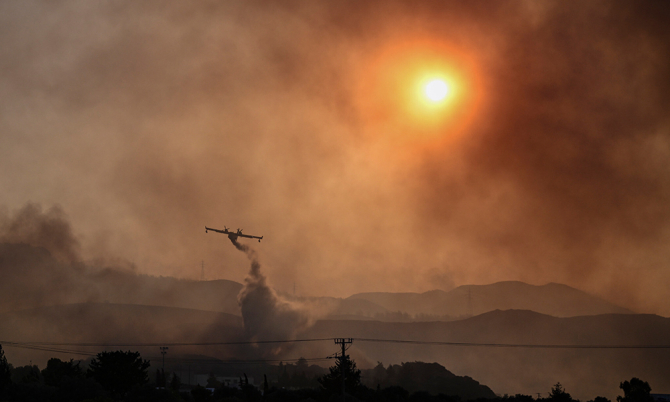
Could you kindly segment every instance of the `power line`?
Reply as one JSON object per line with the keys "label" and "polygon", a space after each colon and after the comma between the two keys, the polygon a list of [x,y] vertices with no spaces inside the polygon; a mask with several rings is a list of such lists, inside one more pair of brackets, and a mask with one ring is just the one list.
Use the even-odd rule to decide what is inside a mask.
{"label": "power line", "polygon": [[[111,346],[120,347],[136,347],[175,346],[215,346],[238,345],[252,345],[265,344],[288,343],[311,342],[330,341],[334,338],[316,338],[314,339],[278,340],[250,341],[215,342],[197,342],[193,343],[181,342],[165,343],[167,342],[153,343],[97,343],[67,342],[63,343],[55,342],[30,342],[31,345],[46,346],[74,346],[97,347],[107,347]],[[0,340],[0,344],[14,344],[18,342],[4,341]],[[18,343],[21,344],[29,344],[27,343]]]}
{"label": "power line", "polygon": [[[164,359],[170,362],[192,363],[219,364],[259,364],[268,363],[291,362],[297,362],[301,360],[308,361],[327,361],[328,357],[310,358],[305,358],[273,359],[236,359],[222,360],[214,358],[188,358],[173,357]],[[37,345],[31,344],[12,342],[4,342],[5,346],[35,350],[89,356],[97,356],[97,353],[58,348],[42,347]],[[161,360],[165,356],[145,356],[150,360]]]}
{"label": "power line", "polygon": [[[369,342],[422,345],[441,346],[476,347],[521,348],[564,349],[670,349],[670,345],[617,345],[595,344],[521,344],[499,343],[456,342],[444,341],[431,341],[366,338],[349,338],[362,342]],[[190,343],[186,342],[176,343],[91,343],[69,342],[62,343],[54,342],[32,342],[28,343],[5,341],[0,340],[0,344],[15,345],[30,345],[34,347],[46,348],[58,346],[103,347],[142,347],[165,346],[214,346],[271,344],[313,342],[332,341],[339,338],[312,338],[308,339],[282,340],[247,341],[219,342],[200,342]]]}
{"label": "power line", "polygon": [[594,345],[596,344],[582,345],[552,344],[518,344],[496,343],[453,342],[433,341],[399,340],[385,339],[355,338],[356,341],[365,342],[408,344],[424,345],[443,346],[476,347],[520,348],[557,349],[670,349],[670,345]]}
{"label": "power line", "polygon": [[13,347],[28,349],[61,353],[68,354],[80,355],[89,356],[94,356],[97,354],[91,352],[75,350],[70,349],[56,348],[25,343],[9,342],[4,342],[0,342],[0,343],[6,346]]}
{"label": "power line", "polygon": [[[281,363],[279,362],[288,363],[297,362],[301,360],[309,362],[327,361],[329,359],[325,357],[321,358],[302,358],[280,359],[247,359],[243,360],[229,359],[225,360],[213,359],[182,358],[181,358],[177,357],[178,358],[165,359],[170,362],[189,363],[197,363],[217,365],[220,364],[260,364]],[[151,360],[151,356],[147,358]]]}

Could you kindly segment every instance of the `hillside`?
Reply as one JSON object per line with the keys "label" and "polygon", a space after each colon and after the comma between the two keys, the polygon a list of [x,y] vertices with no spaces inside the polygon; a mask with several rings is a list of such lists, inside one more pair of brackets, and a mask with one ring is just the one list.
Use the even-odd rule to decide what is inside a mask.
{"label": "hillside", "polygon": [[[0,243],[0,312],[36,308],[52,305],[82,303],[115,303],[184,308],[241,315],[237,296],[244,285],[228,280],[198,281],[165,277],[140,275],[128,270],[87,266],[83,264],[68,264],[56,261],[46,249],[22,244]],[[422,293],[359,293],[346,298],[322,297],[297,297],[283,293],[285,298],[303,303],[309,308],[320,311],[318,316],[341,319],[376,320],[394,322],[452,320],[499,309],[524,309],[561,317],[617,313],[628,314],[632,312],[569,286],[551,283],[543,286],[530,285],[520,282],[501,282],[488,285],[465,285],[447,292],[438,290]]]}
{"label": "hillside", "polygon": [[[463,320],[447,322],[390,323],[371,321],[321,321],[301,336],[305,338],[338,337],[354,337],[354,343],[349,352],[362,366],[417,361],[438,362],[454,373],[473,377],[502,394],[547,392],[559,380],[574,397],[586,400],[602,395],[614,400],[620,382],[636,376],[650,383],[656,393],[670,393],[666,379],[670,377],[670,367],[666,364],[670,356],[670,349],[640,349],[538,348],[429,345],[378,342],[373,340],[414,340],[433,342],[550,345],[667,345],[670,338],[670,319],[654,315],[605,315],[559,318],[528,311],[514,310],[502,311],[498,310]],[[327,345],[302,345],[295,352],[305,356],[314,356],[335,350]]]}
{"label": "hillside", "polygon": [[237,315],[241,315],[237,300],[237,296],[242,288],[242,284],[232,281],[224,280],[199,281],[171,278],[173,277],[153,277],[111,270],[107,270],[97,274],[93,278],[98,290],[98,301],[144,305],[173,307],[225,313]]}
{"label": "hillside", "polygon": [[388,293],[384,292],[368,293],[361,293],[350,296],[350,300],[367,300],[393,312],[401,312],[417,316],[424,315],[432,316],[434,319],[463,317],[481,314],[498,309],[503,310],[517,309],[534,311],[558,317],[566,317],[605,314],[629,314],[633,312],[566,285],[551,283],[541,286],[536,286],[516,281],[509,281],[485,285],[464,285],[447,292],[438,290],[421,293]]}
{"label": "hillside", "polygon": [[[385,365],[416,361],[437,362],[456,375],[472,377],[502,394],[547,392],[559,380],[573,396],[587,401],[598,395],[616,398],[619,382],[635,377],[648,381],[656,393],[670,393],[666,379],[670,377],[670,348],[642,349],[544,348],[441,345],[383,342],[377,340],[526,345],[667,345],[670,338],[670,319],[653,315],[625,315],[615,314],[559,318],[528,311],[515,310],[501,311],[497,310],[467,319],[448,322],[422,322],[394,323],[369,320],[319,320],[309,329],[296,335],[298,339],[325,339],[317,342],[304,342],[275,345],[170,345],[170,357],[193,355],[222,359],[246,359],[269,358],[275,359],[320,358],[331,355],[338,350],[331,339],[337,337],[351,337],[355,340],[348,352],[362,369],[371,369],[381,362]],[[0,314],[0,341],[108,344],[107,349],[129,348],[118,344],[141,343],[151,345],[132,347],[147,357],[159,360],[158,345],[165,343],[215,343],[246,340],[241,319],[229,314],[163,307],[138,306],[101,303],[57,306]],[[34,351],[3,345],[8,358],[17,365],[43,361],[50,357],[70,358],[79,356],[51,351]],[[95,354],[106,347],[73,345],[56,347]]]}
{"label": "hillside", "polygon": [[[132,349],[140,351],[145,358],[159,359],[158,345],[166,343],[192,343],[238,341],[244,339],[243,323],[240,317],[224,313],[167,307],[104,303],[86,303],[51,306],[0,314],[0,341],[9,360],[16,365],[24,365],[31,361],[38,363],[42,367],[48,358],[55,357],[63,359],[84,358],[104,350]],[[183,346],[175,351],[185,355],[192,354],[211,355],[211,350],[198,346]],[[37,346],[37,350],[13,347],[9,342],[23,343],[42,342],[62,345],[48,346]],[[227,358],[241,353],[249,353],[244,348],[218,351],[217,358]],[[153,346],[122,346],[126,344],[150,344]],[[93,342],[93,346],[81,345]]]}
{"label": "hillside", "polygon": [[35,308],[52,305],[94,302],[99,304],[104,302],[187,308],[241,315],[236,297],[243,285],[227,280],[197,281],[165,277],[155,277],[137,274],[129,270],[87,266],[79,263],[71,264],[56,260],[46,249],[25,244],[0,243],[0,312]]}
{"label": "hillside", "polygon": [[125,304],[101,303],[85,303],[44,307],[0,314],[0,339],[28,342],[38,341],[61,342],[93,342],[114,344],[116,342],[152,343],[159,342],[196,342],[202,340],[203,334],[209,334],[214,329],[226,329],[219,333],[219,338],[239,337],[243,324],[241,318],[230,314],[179,308]]}

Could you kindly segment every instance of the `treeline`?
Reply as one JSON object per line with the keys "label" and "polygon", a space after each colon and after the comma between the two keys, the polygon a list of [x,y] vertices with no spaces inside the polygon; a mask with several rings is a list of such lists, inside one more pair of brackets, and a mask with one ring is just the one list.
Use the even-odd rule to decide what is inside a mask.
{"label": "treeline", "polygon": [[[616,402],[654,402],[651,392],[651,388],[648,383],[637,378],[633,378],[629,381],[621,382],[619,387],[625,395],[616,397]],[[547,397],[543,398],[542,397],[534,398],[529,395],[517,394],[513,396],[505,395],[501,398],[495,398],[500,402],[581,402],[577,399],[574,399],[564,388],[560,382],[553,386]],[[612,402],[607,397],[598,396],[587,402]],[[475,402],[493,402],[488,399],[479,399]]]}
{"label": "treeline", "polygon": [[[558,382],[551,390],[546,398],[536,398],[526,395],[519,395],[498,397],[487,387],[468,377],[456,376],[437,363],[412,362],[384,367],[380,362],[374,369],[361,371],[349,357],[337,360],[335,365],[329,369],[309,365],[303,358],[296,364],[279,364],[278,381],[270,383],[263,374],[261,384],[251,384],[245,373],[233,384],[224,385],[212,372],[206,386],[184,386],[176,373],[168,375],[157,369],[154,379],[149,378],[149,361],[143,360],[138,352],[120,351],[98,353],[84,369],[79,362],[51,358],[43,370],[34,365],[13,368],[8,362],[0,344],[0,401],[31,402],[111,402],[119,401],[216,402],[307,401],[322,402],[341,401],[343,377],[348,401],[393,402],[459,402],[468,400],[478,402],[577,402]],[[624,395],[617,398],[617,402],[652,402],[649,384],[636,378],[620,384]],[[603,397],[596,397],[592,402],[612,402]]]}

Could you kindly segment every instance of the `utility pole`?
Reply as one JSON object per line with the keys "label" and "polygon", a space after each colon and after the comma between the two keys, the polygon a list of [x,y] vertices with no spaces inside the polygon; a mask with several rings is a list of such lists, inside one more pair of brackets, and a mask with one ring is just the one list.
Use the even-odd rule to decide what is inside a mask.
{"label": "utility pole", "polygon": [[346,398],[345,385],[345,369],[344,364],[345,366],[346,353],[345,355],[346,349],[346,345],[354,343],[352,338],[336,338],[334,340],[335,344],[341,345],[341,354],[338,358],[340,359],[340,368],[342,376],[342,402],[345,402]]}
{"label": "utility pole", "polygon": [[204,281],[205,279],[204,263],[204,259],[202,262],[201,269],[201,281]]}
{"label": "utility pole", "polygon": [[163,384],[164,390],[166,387],[165,366],[165,354],[167,353],[168,347],[160,347],[161,354],[162,354],[163,366],[162,370]]}

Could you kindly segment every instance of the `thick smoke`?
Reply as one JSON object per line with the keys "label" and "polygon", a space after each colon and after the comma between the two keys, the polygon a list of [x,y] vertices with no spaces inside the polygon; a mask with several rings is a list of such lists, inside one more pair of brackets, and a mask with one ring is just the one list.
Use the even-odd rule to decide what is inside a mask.
{"label": "thick smoke", "polygon": [[116,260],[112,262],[102,258],[91,261],[83,261],[79,254],[79,241],[66,214],[60,206],[54,206],[45,210],[38,204],[27,204],[15,211],[0,210],[0,312],[39,308],[56,305],[93,302],[126,303],[144,305],[187,308],[240,315],[236,297],[241,287],[239,283],[227,281],[201,282],[173,278],[138,275],[131,262]]}
{"label": "thick smoke", "polygon": [[89,300],[91,295],[84,273],[84,267],[79,263],[78,244],[66,216],[60,207],[55,206],[46,211],[36,204],[27,204],[13,214],[6,212],[0,214],[0,312],[56,304]]}
{"label": "thick smoke", "polygon": [[[197,224],[230,215],[250,226],[261,226],[278,241],[264,248],[273,265],[263,268],[278,290],[289,290],[295,281],[300,294],[342,296],[369,291],[419,291],[516,279],[539,285],[552,281],[576,286],[638,311],[670,314],[664,284],[669,282],[670,184],[667,168],[670,164],[669,3],[526,1],[498,1],[483,8],[479,2],[424,1],[419,5],[398,0],[348,1],[309,3],[285,0],[269,5],[259,1],[191,3],[137,2],[0,2],[0,81],[0,184],[4,203],[15,208],[30,199],[62,204],[77,223],[84,260],[100,252],[130,260],[148,274],[197,278],[204,259],[208,276],[243,281],[247,262],[242,253],[224,254],[216,244],[201,241]],[[384,66],[402,65],[413,53],[384,59],[399,48],[412,50],[416,44],[434,45],[454,65],[476,74],[482,100],[455,141],[445,129],[427,141],[401,118],[406,114],[392,107],[399,96],[376,86]],[[400,75],[389,78],[391,85],[406,79]]]}
{"label": "thick smoke", "polygon": [[293,339],[296,333],[307,328],[313,321],[308,310],[294,302],[289,302],[281,297],[269,286],[266,276],[261,272],[261,268],[256,251],[246,245],[239,243],[235,237],[228,236],[237,249],[245,253],[251,263],[251,268],[246,278],[244,287],[240,292],[238,298],[247,334],[250,338],[260,341],[267,340],[284,340]]}
{"label": "thick smoke", "polygon": [[43,212],[41,205],[28,203],[11,216],[6,212],[0,215],[0,243],[21,243],[44,248],[59,260],[66,262],[79,262],[80,245],[74,235],[69,221],[62,208],[58,204]]}

